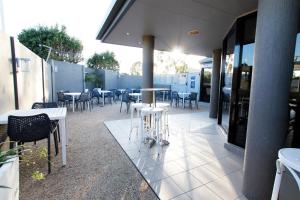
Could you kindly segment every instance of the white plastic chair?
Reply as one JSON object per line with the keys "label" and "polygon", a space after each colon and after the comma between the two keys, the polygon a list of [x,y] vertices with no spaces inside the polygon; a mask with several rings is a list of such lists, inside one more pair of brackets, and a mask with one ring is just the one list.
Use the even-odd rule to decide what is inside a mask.
{"label": "white plastic chair", "polygon": [[279,149],[278,155],[279,159],[276,161],[276,165],[277,169],[273,189],[271,200],[277,200],[280,188],[281,183],[282,175],[286,168],[287,169],[288,169],[296,181],[299,190],[300,192],[300,179],[298,175],[297,176],[297,172],[300,172],[300,149],[294,148],[284,148],[280,150]]}

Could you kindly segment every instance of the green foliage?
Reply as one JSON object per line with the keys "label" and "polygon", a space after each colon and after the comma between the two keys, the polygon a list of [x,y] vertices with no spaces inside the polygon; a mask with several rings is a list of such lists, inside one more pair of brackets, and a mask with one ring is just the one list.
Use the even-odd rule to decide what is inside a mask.
{"label": "green foliage", "polygon": [[[19,163],[20,161],[20,165],[24,165],[34,170],[32,173],[32,178],[37,181],[45,179],[45,177],[44,173],[39,171],[37,165],[36,166],[36,161],[41,160],[47,160],[48,154],[48,150],[44,147],[29,146],[23,145],[19,145],[11,149],[6,150],[2,150],[2,148],[0,148],[0,167],[5,164],[12,162],[11,159],[19,156],[20,158]],[[2,142],[1,144],[0,142],[0,147],[4,146],[5,143],[11,143],[9,142]],[[10,187],[0,185],[0,188],[8,188]]]}
{"label": "green foliage", "polygon": [[112,52],[107,51],[99,54],[95,53],[93,56],[88,59],[87,63],[88,67],[98,69],[104,69],[116,71],[119,71],[120,67],[119,68],[119,64],[115,57],[115,54]]}
{"label": "green foliage", "polygon": [[96,86],[98,88],[102,86],[102,80],[100,76],[94,73],[90,74],[86,74],[85,78],[85,82],[87,82],[94,83]]}
{"label": "green foliage", "polygon": [[183,62],[177,62],[175,65],[176,73],[187,73],[188,71],[188,66],[185,62],[181,61]]}
{"label": "green foliage", "polygon": [[53,48],[51,53],[50,58],[61,61],[66,61],[74,63],[77,63],[83,60],[82,55],[83,46],[79,40],[73,37],[70,37],[66,32],[66,27],[64,26],[59,27],[58,25],[54,26],[55,27],[38,26],[34,28],[24,29],[18,36],[18,40],[24,45],[42,58],[46,59],[48,54],[49,50],[48,48],[42,47],[39,45],[46,45]]}

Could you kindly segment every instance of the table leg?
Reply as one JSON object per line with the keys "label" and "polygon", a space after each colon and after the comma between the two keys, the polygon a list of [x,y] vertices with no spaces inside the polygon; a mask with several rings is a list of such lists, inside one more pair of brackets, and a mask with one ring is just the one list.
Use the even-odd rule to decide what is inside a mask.
{"label": "table leg", "polygon": [[104,106],[105,100],[104,93],[103,96],[103,108]]}
{"label": "table leg", "polygon": [[66,129],[65,119],[61,119],[59,120],[60,132],[61,136],[62,148],[62,160],[63,166],[65,166],[67,161],[66,152],[67,144],[68,139]]}
{"label": "table leg", "polygon": [[185,100],[185,95],[183,95],[183,109],[184,107],[185,101],[184,98]]}
{"label": "table leg", "polygon": [[165,91],[163,91],[163,103],[165,100]]}
{"label": "table leg", "polygon": [[75,96],[73,95],[72,95],[72,102],[73,106],[72,104],[73,108],[73,113],[74,111],[75,100]]}
{"label": "table leg", "polygon": [[156,107],[156,102],[155,91],[153,91],[153,107]]}

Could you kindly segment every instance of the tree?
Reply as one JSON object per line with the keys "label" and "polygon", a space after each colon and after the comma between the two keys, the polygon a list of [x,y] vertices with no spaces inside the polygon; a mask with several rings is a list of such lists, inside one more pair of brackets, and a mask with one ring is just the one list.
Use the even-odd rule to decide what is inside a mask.
{"label": "tree", "polygon": [[57,24],[56,26],[50,27],[42,26],[38,26],[35,28],[24,29],[18,36],[18,40],[24,45],[42,58],[46,59],[49,51],[49,49],[40,45],[46,45],[52,48],[50,58],[55,60],[66,61],[74,63],[77,63],[83,60],[82,55],[83,46],[79,40],[73,37],[70,37],[66,32],[66,27],[64,26],[59,27]]}
{"label": "tree", "polygon": [[98,69],[104,69],[116,71],[119,71],[120,67],[119,68],[119,64],[115,57],[115,54],[112,52],[107,51],[99,54],[95,53],[93,56],[88,59],[87,63],[88,67]]}
{"label": "tree", "polygon": [[130,69],[131,75],[133,75],[140,76],[142,73],[142,63],[140,61],[136,61],[138,62],[133,63]]}

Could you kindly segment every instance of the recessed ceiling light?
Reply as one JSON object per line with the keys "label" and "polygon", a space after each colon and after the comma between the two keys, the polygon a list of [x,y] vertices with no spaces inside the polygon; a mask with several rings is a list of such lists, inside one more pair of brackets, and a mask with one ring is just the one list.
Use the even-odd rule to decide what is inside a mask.
{"label": "recessed ceiling light", "polygon": [[141,45],[142,44],[139,40],[138,44]]}
{"label": "recessed ceiling light", "polygon": [[126,32],[126,35],[128,36],[132,35],[128,32]]}
{"label": "recessed ceiling light", "polygon": [[187,33],[189,36],[196,36],[200,34],[198,33],[200,33],[198,29],[194,29],[190,31]]}

